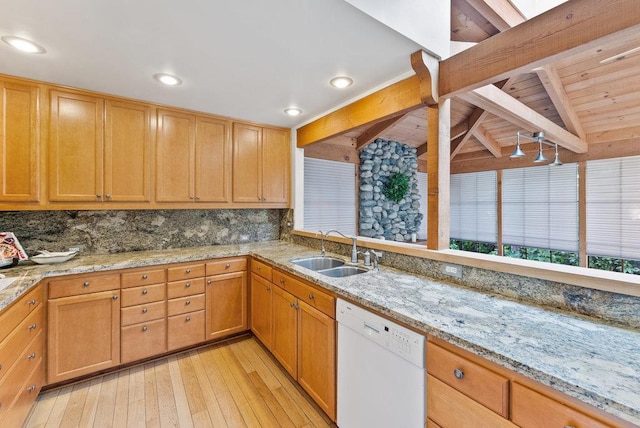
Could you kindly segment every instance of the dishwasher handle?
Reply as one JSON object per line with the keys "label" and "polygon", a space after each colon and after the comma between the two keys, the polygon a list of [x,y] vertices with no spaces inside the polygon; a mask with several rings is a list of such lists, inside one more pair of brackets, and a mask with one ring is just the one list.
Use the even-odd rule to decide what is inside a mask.
{"label": "dishwasher handle", "polygon": [[364,322],[364,327],[365,331],[373,330],[372,331],[379,334],[380,332],[381,331],[377,328],[366,322]]}

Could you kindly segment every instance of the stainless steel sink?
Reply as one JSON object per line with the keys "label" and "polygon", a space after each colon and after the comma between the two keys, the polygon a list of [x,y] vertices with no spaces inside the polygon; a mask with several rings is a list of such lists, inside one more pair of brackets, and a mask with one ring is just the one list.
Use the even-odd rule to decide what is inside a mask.
{"label": "stainless steel sink", "polygon": [[316,256],[312,256],[314,257],[309,257],[289,260],[293,263],[299,266],[316,271],[334,268],[344,265],[344,261],[336,258],[328,257]]}
{"label": "stainless steel sink", "polygon": [[361,268],[352,266],[341,266],[333,268],[317,271],[320,273],[327,276],[334,277],[345,277],[365,273],[369,270]]}

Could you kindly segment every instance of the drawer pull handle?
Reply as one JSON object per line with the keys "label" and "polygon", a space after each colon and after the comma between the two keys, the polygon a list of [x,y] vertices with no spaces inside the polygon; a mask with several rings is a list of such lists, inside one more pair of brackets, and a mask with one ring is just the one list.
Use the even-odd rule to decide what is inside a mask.
{"label": "drawer pull handle", "polygon": [[149,329],[148,328],[147,326],[143,326],[142,329],[143,332],[145,332]]}
{"label": "drawer pull handle", "polygon": [[142,292],[143,296],[144,295],[148,294],[148,290],[144,289]]}
{"label": "drawer pull handle", "polygon": [[143,280],[149,279],[148,278],[147,274],[143,274],[142,277]]}
{"label": "drawer pull handle", "polygon": [[188,299],[185,303],[186,305],[190,305],[191,303],[190,299],[189,301]]}
{"label": "drawer pull handle", "polygon": [[37,328],[37,324],[35,323],[28,326],[29,331],[30,330],[35,330]]}
{"label": "drawer pull handle", "polygon": [[186,269],[186,271],[184,271],[188,274],[191,273],[191,269]]}
{"label": "drawer pull handle", "polygon": [[207,280],[207,285],[211,285],[212,281],[213,280]]}
{"label": "drawer pull handle", "polygon": [[113,300],[117,300],[118,299],[118,295],[114,295],[112,298]]}
{"label": "drawer pull handle", "polygon": [[36,300],[30,300],[28,303],[29,305],[34,306],[36,305]]}
{"label": "drawer pull handle", "polygon": [[313,294],[309,294],[308,297],[310,300],[314,300],[315,296]]}
{"label": "drawer pull handle", "polygon": [[188,281],[185,285],[186,288],[189,288],[191,285]]}
{"label": "drawer pull handle", "polygon": [[283,285],[285,284],[285,281],[282,277],[280,280],[280,284]]}
{"label": "drawer pull handle", "polygon": [[31,360],[29,359],[34,359],[36,358],[36,354],[34,353],[32,353],[28,355],[27,358],[27,359]]}
{"label": "drawer pull handle", "polygon": [[259,266],[257,266],[257,270],[260,271],[261,271],[261,267]]}
{"label": "drawer pull handle", "polygon": [[83,284],[84,287],[88,287],[90,284],[90,282],[89,281],[85,281]]}
{"label": "drawer pull handle", "polygon": [[191,320],[190,316],[187,316],[185,319],[186,322],[189,322]]}
{"label": "drawer pull handle", "polygon": [[267,287],[266,290],[267,291],[271,291],[271,287]]}
{"label": "drawer pull handle", "polygon": [[147,308],[143,308],[142,311],[143,314],[145,314],[149,311],[148,310]]}
{"label": "drawer pull handle", "polygon": [[36,390],[37,386],[36,388],[36,385],[32,385],[28,387],[27,390],[28,392],[32,392]]}
{"label": "drawer pull handle", "polygon": [[226,264],[225,267],[225,269],[229,269],[231,266],[231,264]]}
{"label": "drawer pull handle", "polygon": [[453,372],[454,376],[458,379],[463,379],[464,375],[464,373],[462,369],[455,369]]}

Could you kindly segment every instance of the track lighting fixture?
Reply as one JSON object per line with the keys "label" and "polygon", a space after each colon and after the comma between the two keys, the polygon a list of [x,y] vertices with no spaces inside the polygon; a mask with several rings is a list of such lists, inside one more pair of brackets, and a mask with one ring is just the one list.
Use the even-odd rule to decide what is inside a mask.
{"label": "track lighting fixture", "polygon": [[545,139],[545,135],[543,131],[536,132],[531,135],[525,134],[518,131],[516,134],[517,138],[516,143],[516,147],[514,151],[510,156],[510,158],[520,158],[525,156],[525,155],[520,146],[520,138],[522,137],[537,142],[539,146],[538,154],[533,163],[541,163],[549,160],[543,155],[543,144],[555,148],[555,153],[554,158],[550,165],[559,166],[563,164],[559,159],[558,152],[558,147],[557,143],[553,143]]}

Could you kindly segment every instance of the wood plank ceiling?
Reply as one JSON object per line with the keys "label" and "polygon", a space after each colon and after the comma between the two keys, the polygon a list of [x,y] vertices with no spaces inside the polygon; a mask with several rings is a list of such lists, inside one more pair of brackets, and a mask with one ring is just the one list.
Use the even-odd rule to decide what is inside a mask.
{"label": "wood plank ceiling", "polygon": [[[483,106],[486,110],[475,105],[481,103],[476,93],[485,88],[453,98],[451,104],[451,136],[452,172],[523,166],[522,162],[506,163],[515,146],[516,131],[534,132],[542,130],[551,135],[556,130],[555,142],[564,147],[560,151],[561,155],[575,160],[580,153],[591,158],[614,156],[622,144],[625,154],[640,154],[640,142],[632,139],[640,136],[640,34],[602,45],[578,55],[562,58],[537,70],[511,77],[505,81],[493,83],[504,92],[494,104],[513,99],[524,105],[515,113],[522,117],[538,114],[549,120],[547,129],[540,129],[522,120],[514,120],[512,111],[506,112],[499,108]],[[381,124],[367,124],[353,129],[338,137],[308,146],[305,151],[306,156],[358,163],[358,149],[377,137],[402,142],[416,148],[423,154],[426,147],[427,131],[426,109],[422,108]],[[501,0],[452,0],[451,17],[451,41],[480,42],[525,20],[516,9],[503,6],[511,3]],[[535,150],[533,144],[522,145],[527,154]],[[601,143],[607,143],[609,151],[603,150]],[[505,158],[500,162],[490,166],[497,158]],[[422,161],[420,170],[427,167]],[[495,89],[487,92],[495,94]]]}

